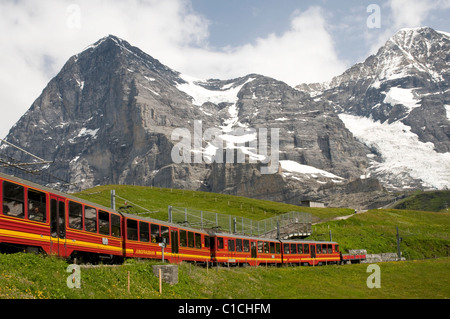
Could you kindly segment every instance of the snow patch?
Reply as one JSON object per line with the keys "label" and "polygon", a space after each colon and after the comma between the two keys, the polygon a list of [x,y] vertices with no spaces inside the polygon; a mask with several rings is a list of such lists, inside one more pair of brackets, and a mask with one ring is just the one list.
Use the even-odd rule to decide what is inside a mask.
{"label": "snow patch", "polygon": [[78,134],[78,135],[73,138],[69,139],[68,141],[71,143],[75,143],[75,139],[77,138],[86,137],[84,136],[89,136],[94,139],[98,138],[96,137],[97,133],[99,130],[100,129],[90,130],[92,129],[82,128]]}
{"label": "snow patch", "polygon": [[450,105],[444,105],[444,106],[446,110],[446,114],[448,119],[450,120]]}
{"label": "snow patch", "polygon": [[85,128],[82,128],[79,133],[77,137],[81,137],[84,136],[89,135],[94,138],[96,138],[97,132],[100,130],[98,129],[93,130]]}
{"label": "snow patch", "polygon": [[231,103],[236,103],[238,99],[237,94],[245,84],[254,80],[253,78],[248,79],[245,83],[239,86],[232,88],[230,84],[226,85],[221,88],[224,90],[209,90],[195,83],[206,82],[186,75],[181,75],[179,76],[188,83],[178,84],[177,87],[179,90],[184,92],[193,98],[193,105],[200,106],[207,102],[211,102],[215,104],[224,103],[222,102]]}
{"label": "snow patch", "polygon": [[379,176],[387,175],[399,177],[397,183],[401,183],[408,176],[416,179],[423,180],[423,187],[443,189],[450,186],[450,153],[439,153],[434,150],[434,144],[429,142],[425,143],[421,142],[416,134],[411,132],[411,128],[399,121],[389,124],[387,121],[383,123],[374,121],[373,119],[346,114],[340,114],[339,117],[356,138],[371,148],[375,148],[382,158],[381,162],[372,161],[370,170]]}
{"label": "snow patch", "polygon": [[442,31],[437,31],[437,30],[435,31],[450,38],[450,33]]}
{"label": "snow patch", "polygon": [[279,162],[281,166],[283,171],[286,171],[291,173],[306,174],[312,175],[314,177],[319,177],[316,175],[321,175],[324,177],[326,177],[334,179],[343,180],[343,178],[326,171],[310,166],[306,165],[303,165],[291,160],[281,160]]}
{"label": "snow patch", "polygon": [[410,111],[415,108],[420,106],[420,100],[415,99],[415,97],[413,93],[413,89],[406,89],[394,87],[392,87],[386,94],[386,96],[384,100],[384,103],[388,103],[394,106],[397,104],[401,104],[407,107]]}

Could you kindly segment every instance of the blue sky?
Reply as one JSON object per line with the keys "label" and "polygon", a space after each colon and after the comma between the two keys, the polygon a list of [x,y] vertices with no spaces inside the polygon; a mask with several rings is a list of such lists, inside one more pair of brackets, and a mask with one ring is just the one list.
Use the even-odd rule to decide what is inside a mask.
{"label": "blue sky", "polygon": [[[372,52],[373,40],[381,38],[387,41],[385,34],[393,35],[392,30],[396,30],[396,23],[401,27],[429,26],[438,30],[450,31],[450,1],[435,1],[428,6],[424,0],[423,9],[413,1],[400,3],[399,8],[404,4],[403,13],[404,17],[397,17],[400,21],[396,22],[396,15],[401,16],[398,12],[394,13],[389,1],[359,0],[335,1],[320,0],[314,1],[282,0],[278,1],[266,0],[233,0],[227,1],[193,0],[192,4],[194,9],[208,18],[211,23],[209,27],[209,44],[217,49],[228,46],[238,46],[253,42],[259,37],[264,37],[268,34],[274,33],[280,36],[289,29],[292,16],[297,12],[306,10],[311,7],[320,7],[328,22],[328,30],[333,37],[338,55],[343,60],[350,64],[362,61]],[[380,12],[380,28],[367,28],[367,20],[373,11],[368,12],[368,7],[372,4],[378,5]]]}
{"label": "blue sky", "polygon": [[[399,28],[425,26],[450,33],[450,0],[415,0],[351,1],[237,0],[107,0],[1,0],[0,5],[0,95],[2,99],[2,116],[0,120],[0,135],[4,137],[12,126],[26,111],[52,78],[57,74],[68,59],[99,39],[109,34],[121,37],[176,70],[194,77],[227,79],[253,73],[257,73],[273,77],[292,85],[308,82],[324,82],[341,73],[354,64],[362,61],[384,44]],[[380,27],[367,24],[374,16]],[[369,5],[375,5],[377,15],[373,16],[374,11],[368,11]]]}

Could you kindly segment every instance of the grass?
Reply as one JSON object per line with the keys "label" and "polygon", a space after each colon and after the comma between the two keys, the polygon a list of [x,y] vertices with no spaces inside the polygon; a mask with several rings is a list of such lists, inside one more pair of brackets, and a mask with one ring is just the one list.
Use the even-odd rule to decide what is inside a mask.
{"label": "grass", "polygon": [[346,251],[349,249],[366,249],[368,253],[397,252],[396,228],[398,227],[400,236],[402,239],[400,246],[403,256],[409,259],[420,259],[450,256],[450,213],[443,213],[386,209],[380,210],[370,210],[365,213],[358,214],[346,220],[332,221],[313,226],[313,233],[310,239],[328,239],[330,229],[334,240],[340,243],[341,250]]}
{"label": "grass", "polygon": [[432,191],[422,192],[420,191],[395,204],[393,208],[397,209],[418,210],[440,212],[448,212],[448,207],[450,204],[450,190],[442,190],[440,191]]}
{"label": "grass", "polygon": [[[163,284],[163,294],[159,295],[159,283],[152,270],[156,262],[146,262],[127,261],[125,265],[114,267],[81,268],[81,288],[67,288],[66,279],[70,274],[66,272],[67,263],[63,260],[52,257],[45,257],[37,255],[20,253],[10,255],[0,255],[0,298],[5,299],[181,299],[338,299],[439,299],[450,298],[450,258],[379,264],[381,288],[368,289],[367,282],[369,275],[366,264],[338,266],[304,267],[278,267],[216,268],[208,269],[183,263],[179,265],[179,283],[175,285]],[[130,272],[130,290],[128,293],[128,272]]]}

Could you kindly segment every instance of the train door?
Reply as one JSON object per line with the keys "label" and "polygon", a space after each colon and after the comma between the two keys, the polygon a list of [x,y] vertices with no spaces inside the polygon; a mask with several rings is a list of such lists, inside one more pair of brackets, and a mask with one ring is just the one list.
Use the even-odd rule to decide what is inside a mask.
{"label": "train door", "polygon": [[59,256],[65,256],[65,239],[66,235],[65,220],[65,202],[63,198],[56,196],[52,195],[50,199],[50,231],[51,235],[50,240],[50,253],[55,254]]}
{"label": "train door", "polygon": [[178,263],[179,259],[179,240],[178,229],[171,229],[171,250],[173,261],[176,263]]}
{"label": "train door", "polygon": [[251,244],[251,258],[257,258],[257,254],[256,241],[252,241]]}
{"label": "train door", "polygon": [[257,250],[256,241],[251,241],[251,257],[252,259],[250,264],[253,265],[257,265]]}
{"label": "train door", "polygon": [[236,263],[235,248],[235,240],[233,239],[228,239],[228,263]]}
{"label": "train door", "polygon": [[210,253],[211,261],[212,263],[217,262],[216,255],[216,237],[214,236],[212,236],[209,238],[210,242]]}
{"label": "train door", "polygon": [[313,243],[311,246],[310,244],[311,258],[316,258],[316,247]]}

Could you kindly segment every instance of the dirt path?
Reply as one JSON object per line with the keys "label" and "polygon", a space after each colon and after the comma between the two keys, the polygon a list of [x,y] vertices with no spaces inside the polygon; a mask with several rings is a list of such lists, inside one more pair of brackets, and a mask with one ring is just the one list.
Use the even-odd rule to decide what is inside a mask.
{"label": "dirt path", "polygon": [[367,210],[359,210],[361,211],[356,211],[358,212],[350,215],[342,216],[340,216],[336,217],[330,220],[318,222],[319,223],[313,223],[312,225],[323,223],[336,220],[344,220],[349,218],[353,216],[354,216],[367,212]]}

